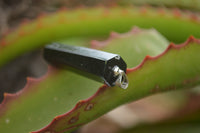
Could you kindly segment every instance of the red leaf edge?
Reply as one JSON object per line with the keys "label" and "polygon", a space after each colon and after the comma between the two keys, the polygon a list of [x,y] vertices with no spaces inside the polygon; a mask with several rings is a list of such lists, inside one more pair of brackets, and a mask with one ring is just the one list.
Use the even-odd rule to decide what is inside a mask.
{"label": "red leaf edge", "polygon": [[[50,124],[43,128],[37,131],[31,132],[32,133],[62,133],[67,131],[73,128],[83,125],[84,123],[82,124],[74,125],[63,130],[58,132],[54,131],[53,127],[59,120],[65,117],[66,117],[70,118],[70,114],[75,111],[77,110],[84,105],[88,104],[87,105],[86,108],[91,103],[90,101],[92,100],[108,89],[109,89],[109,87],[105,85],[103,85],[98,89],[96,93],[87,99],[83,100],[81,100],[77,103],[73,109],[66,113],[58,116],[54,118]],[[139,70],[144,64],[148,61],[154,60],[159,58],[166,54],[169,50],[174,49],[176,49],[177,50],[182,48],[193,42],[199,44],[200,44],[200,39],[197,39],[192,36],[191,36],[185,41],[187,42],[177,45],[173,44],[175,43],[170,43],[170,44],[164,52],[157,56],[153,57],[152,57],[148,55],[144,58],[142,62],[137,66],[136,67],[127,69],[127,74],[131,73],[131,72]],[[78,119],[77,117],[75,122],[79,120]],[[79,114],[76,116],[79,117]],[[71,119],[75,117],[71,117]],[[67,123],[70,124],[72,123]]]}

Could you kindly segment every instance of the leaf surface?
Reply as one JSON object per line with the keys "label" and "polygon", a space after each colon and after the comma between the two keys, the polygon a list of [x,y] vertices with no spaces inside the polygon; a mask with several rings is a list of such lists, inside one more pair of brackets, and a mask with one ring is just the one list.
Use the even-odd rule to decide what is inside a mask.
{"label": "leaf surface", "polygon": [[142,28],[154,28],[164,35],[167,39],[176,43],[181,43],[182,42],[191,35],[196,37],[200,37],[200,23],[198,15],[193,13],[182,12],[179,10],[170,10],[150,8],[137,8],[127,7],[123,8],[119,7],[113,8],[92,8],[88,9],[66,10],[68,11],[63,10],[54,14],[45,16],[43,15],[39,16],[35,21],[27,23],[23,23],[21,26],[11,33],[6,34],[0,41],[0,67],[7,63],[11,60],[24,53],[32,50],[42,46],[53,41],[64,40],[72,38],[81,37],[104,37],[108,35],[111,31],[122,32],[126,32],[136,25]]}
{"label": "leaf surface", "polygon": [[200,42],[192,37],[186,42],[187,43],[177,46],[171,43],[165,52],[155,57],[146,56],[142,63],[138,66],[132,69],[128,70],[129,74],[128,75],[130,82],[128,90],[123,90],[116,87],[111,88],[104,86],[99,89],[93,96],[86,100],[78,103],[72,111],[65,114],[57,117],[53,120],[51,124],[38,132],[68,132],[72,131],[77,127],[83,125],[86,121],[91,120],[124,103],[136,100],[145,96],[159,92],[173,90],[182,88],[189,88],[198,85],[200,82],[200,68],[198,67],[199,63],[197,62],[200,58],[197,54],[200,48]]}
{"label": "leaf surface", "polygon": [[[34,79],[29,79],[26,87],[22,91],[16,94],[20,96],[9,96],[12,94],[6,94],[4,101],[0,108],[2,116],[1,115],[0,127],[1,131],[10,132],[18,131],[19,132],[27,132],[41,128],[46,125],[56,116],[64,113],[73,108],[73,106],[79,101],[78,105],[86,106],[88,100],[84,101],[80,101],[89,97],[92,96],[101,84],[75,74],[69,71],[63,70],[55,70],[49,69],[48,75],[41,79],[36,80]],[[158,54],[166,48],[168,44],[167,40],[154,30],[141,31],[137,31],[137,33],[133,30],[128,33],[115,37],[111,37],[108,42],[112,44],[107,44],[103,48],[110,52],[115,52],[120,54],[124,53],[123,58],[128,61],[127,64],[135,66],[140,63],[146,54]],[[126,51],[131,47],[132,47],[131,51],[134,51],[136,49],[140,51],[134,52],[135,60],[129,60],[130,52]],[[156,50],[151,48],[155,46],[155,42],[159,42],[157,46],[162,48]],[[93,47],[99,45],[104,42],[97,42],[92,44]],[[149,45],[150,47],[144,50],[142,49]],[[62,120],[69,121],[70,117]],[[27,123],[27,126],[19,126],[23,124]],[[117,47],[122,50],[117,51]],[[15,128],[10,128],[10,126],[17,127]],[[121,90],[120,87],[116,89]],[[147,39],[143,39],[144,36]],[[117,40],[117,44],[114,42]],[[92,112],[88,111],[88,114]],[[87,112],[83,110],[82,112]],[[61,124],[65,128],[65,126]]]}
{"label": "leaf surface", "polygon": [[[137,66],[130,70],[128,75],[130,83],[129,87],[126,91],[116,87],[109,88],[103,85],[95,94],[94,93],[100,84],[75,74],[69,71],[62,70],[51,70],[46,78],[36,81],[29,81],[28,85],[23,89],[21,93],[19,91],[19,97],[14,96],[14,97],[7,95],[3,103],[0,107],[1,111],[0,130],[6,132],[20,132],[24,133],[39,129],[46,125],[55,117],[51,124],[47,126],[38,132],[46,133],[44,132],[56,133],[69,132],[82,125],[98,117],[112,109],[124,103],[135,100],[159,91],[184,87],[190,87],[199,83],[199,69],[197,66],[200,64],[195,60],[199,60],[198,51],[200,47],[199,41],[192,38],[185,44],[178,46],[171,44],[165,52],[153,58],[144,55],[154,55],[159,54],[167,47],[168,41],[154,30],[144,31],[135,29],[127,34],[113,36],[105,42],[93,42],[91,47],[103,47],[107,51],[121,54],[122,56],[127,62],[128,66]],[[77,103],[75,107],[70,112],[65,113],[73,107]],[[188,71],[182,71],[183,67]],[[89,99],[81,100],[89,97]],[[139,66],[136,65],[142,62]]]}
{"label": "leaf surface", "polygon": [[[45,126],[47,127],[35,132],[50,133],[58,133],[69,132],[82,125],[98,117],[112,109],[122,104],[142,98],[148,95],[167,90],[192,87],[199,84],[199,78],[200,70],[198,61],[200,58],[198,52],[200,49],[199,40],[192,37],[184,44],[177,46],[170,44],[166,51],[163,53],[169,42],[155,31],[150,31],[140,32],[142,31],[121,36],[116,37],[105,42],[93,42],[91,47],[101,48],[106,51],[120,54],[125,60],[130,68],[135,67],[128,70],[128,75],[130,83],[129,87],[126,91],[116,87],[109,88],[105,86],[99,87],[102,84],[90,80],[65,70],[49,70],[48,74],[42,79],[29,79],[26,87],[16,95],[6,94],[4,102],[0,106],[0,130],[3,132],[16,132],[25,133],[37,130]],[[133,25],[138,25],[145,28],[154,27],[169,39],[178,42],[182,41],[191,34],[198,37],[200,36],[200,28],[198,18],[193,18],[189,15],[184,15],[168,11],[164,13],[154,9],[148,11],[129,8],[124,10],[120,8],[114,8],[110,10],[106,9],[82,9],[65,14],[64,12],[42,18],[38,18],[38,20],[22,27],[7,36],[1,40],[0,59],[0,67],[22,53],[32,50],[52,41],[81,37],[85,38],[90,37],[104,37],[109,31],[114,30],[120,32],[127,31]],[[69,113],[64,113],[71,109]],[[55,119],[49,124],[53,118]],[[153,58],[152,56],[159,55]]]}

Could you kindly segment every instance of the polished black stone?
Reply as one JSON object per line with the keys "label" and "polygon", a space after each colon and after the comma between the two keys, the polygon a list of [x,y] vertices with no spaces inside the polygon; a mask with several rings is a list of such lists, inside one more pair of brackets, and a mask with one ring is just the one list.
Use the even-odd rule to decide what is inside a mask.
{"label": "polished black stone", "polygon": [[113,69],[114,66],[118,66],[119,68],[125,72],[126,72],[127,65],[124,61],[119,55],[106,52],[98,50],[82,47],[67,45],[62,44],[58,43],[53,43],[45,46],[44,51],[44,57],[47,61],[56,66],[69,69],[87,77],[94,79],[98,81],[104,82],[108,85],[110,86],[114,86],[114,82],[115,82],[117,78],[114,74]]}

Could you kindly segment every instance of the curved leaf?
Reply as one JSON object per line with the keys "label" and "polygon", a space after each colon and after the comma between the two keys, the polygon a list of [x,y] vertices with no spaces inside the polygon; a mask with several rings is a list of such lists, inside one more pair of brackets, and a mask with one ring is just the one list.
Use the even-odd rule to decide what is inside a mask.
{"label": "curved leaf", "polygon": [[[8,132],[26,132],[40,128],[48,123],[51,118],[64,112],[73,106],[74,102],[79,101],[76,106],[70,112],[56,117],[51,123],[51,124],[39,131],[43,133],[46,132],[54,133],[69,132],[93,119],[122,104],[160,91],[184,87],[190,87],[199,83],[199,75],[200,71],[198,67],[199,63],[195,60],[199,60],[198,52],[200,48],[199,41],[192,38],[186,43],[178,46],[171,44],[163,54],[153,58],[149,56],[146,56],[143,62],[138,66],[133,69],[129,69],[129,74],[128,75],[130,82],[129,88],[126,91],[116,87],[109,88],[103,85],[93,96],[86,100],[78,101],[81,99],[90,96],[95,90],[91,88],[97,88],[99,84],[79,76],[68,71],[60,71],[53,74],[48,77],[41,82],[37,82],[24,91],[18,99],[3,101],[5,102],[1,105],[8,110],[1,116],[0,125],[1,131]],[[127,36],[126,34],[106,42],[108,43],[104,49],[115,52],[117,48],[120,49],[120,54],[124,54],[123,57],[130,64],[137,65],[133,62],[141,62],[142,55],[137,61],[138,56],[135,55],[135,61],[133,55],[130,61],[130,54],[134,53],[143,54],[143,56],[149,53],[160,53],[167,45],[167,41],[154,31],[149,32],[138,32],[137,34],[130,32]],[[142,52],[142,49],[147,47],[149,46],[148,50]],[[151,48],[156,45],[157,50]],[[132,52],[127,52],[131,47]],[[76,85],[72,81],[76,79]],[[182,70],[183,66],[187,71]],[[102,43],[96,43],[96,45],[100,45]],[[14,127],[16,128],[10,128],[10,126]],[[142,44],[144,45],[137,45]]]}
{"label": "curved leaf", "polygon": [[134,25],[136,25],[145,28],[151,28],[153,27],[163,34],[167,38],[171,41],[180,43],[184,41],[188,36],[193,35],[196,37],[200,37],[200,32],[199,19],[197,15],[188,13],[183,13],[178,10],[173,11],[161,9],[148,8],[150,9],[142,8],[137,8],[127,7],[125,8],[117,7],[115,8],[102,8],[78,9],[74,11],[61,11],[52,15],[41,16],[35,21],[23,25],[13,32],[2,38],[0,42],[1,45],[0,50],[0,66],[1,66],[17,56],[46,44],[53,41],[61,40],[73,37],[100,37],[108,35],[110,31],[123,32],[127,31]]}
{"label": "curved leaf", "polygon": [[181,0],[177,1],[171,0],[127,0],[125,1],[121,0],[121,1],[119,0],[119,3],[122,4],[133,4],[140,5],[149,4],[159,6],[164,6],[162,5],[169,7],[174,7],[185,8],[183,9],[187,8],[191,10],[198,10],[199,12],[200,8],[200,1],[198,0]]}
{"label": "curved leaf", "polygon": [[[18,95],[21,95],[16,99],[15,97],[10,100],[7,96],[0,108],[2,115],[1,114],[0,127],[1,131],[8,132],[27,132],[33,130],[39,129],[46,125],[56,116],[64,113],[69,110],[81,99],[85,99],[94,94],[97,88],[99,88],[100,84],[75,74],[69,71],[63,70],[58,70],[55,72],[51,73],[44,79],[38,82],[28,81],[28,85]],[[118,40],[118,44],[109,44],[113,47],[107,48],[107,51],[118,52],[114,49],[120,48],[120,54],[124,53],[123,57],[125,60],[127,59],[129,65],[136,65],[140,63],[146,54],[158,54],[166,48],[168,43],[167,40],[160,35],[154,30],[150,30],[148,31],[140,31],[136,33],[132,32],[114,38],[107,42],[113,43],[113,41]],[[134,46],[131,51],[134,51],[136,48],[139,52],[135,51],[135,60],[128,59],[131,53],[127,52],[127,49],[131,49],[130,47]],[[80,105],[87,106],[87,101],[80,101],[76,108]],[[157,50],[150,48],[155,46],[154,42],[157,42]],[[25,127],[19,125],[24,125],[21,123],[30,123]],[[149,49],[142,50],[148,45],[150,45]],[[63,120],[68,121],[69,117],[68,117]],[[64,125],[60,124],[66,128],[64,123]],[[16,128],[10,128],[10,126],[14,127]],[[144,36],[147,39],[143,39]],[[88,109],[91,105],[88,105]],[[93,117],[92,114],[90,119]],[[162,47],[159,49],[160,45]],[[84,120],[89,120],[88,118]]]}
{"label": "curved leaf", "polygon": [[[179,10],[175,12],[161,10],[149,9],[149,11],[143,8],[139,10],[130,8],[124,9],[119,8],[105,9],[82,9],[75,11],[61,12],[54,15],[40,18],[36,21],[22,27],[7,36],[1,40],[0,59],[0,67],[10,60],[23,53],[43,45],[49,42],[74,37],[91,37],[96,36],[101,37],[107,35],[110,30],[115,30],[119,32],[125,31],[133,25],[138,25],[145,28],[154,27],[157,29],[169,39],[178,42],[182,41],[191,34],[199,37],[200,29],[198,17],[192,14],[181,14]],[[160,91],[179,88],[186,88],[194,86],[199,83],[199,57],[198,53],[199,49],[199,41],[191,37],[187,43],[179,46],[171,44],[163,54],[154,58],[146,56],[144,60],[139,66],[129,70],[130,87],[126,90],[122,90],[118,88],[108,88],[105,86],[101,87],[93,96],[86,100],[80,101],[73,110],[63,115],[56,117],[52,123],[38,132],[69,132],[93,119],[122,104]],[[0,128],[2,132],[29,132],[41,128],[49,123],[53,117],[62,114],[72,108],[74,104],[81,99],[85,99],[94,93],[100,84],[89,80],[67,71],[56,70],[57,72],[52,73],[40,82],[28,82],[29,89],[24,89],[14,97],[8,94],[0,108],[1,112]],[[145,35],[136,41],[131,39],[125,44],[119,41],[118,45],[107,45],[104,49],[107,51],[116,52],[122,55],[125,60],[127,60],[130,67],[138,65],[144,55],[149,54],[156,55],[162,51],[167,41],[161,37],[154,37]],[[132,46],[140,41],[144,44],[144,37],[150,48],[157,44],[164,44],[156,46],[157,50],[152,49],[144,50],[148,45],[141,45],[141,50],[138,52],[137,47],[131,49]],[[140,53],[138,57],[133,53]]]}
{"label": "curved leaf", "polygon": [[[68,132],[72,131],[79,126],[83,125],[86,121],[95,119],[95,118],[120,105],[127,102],[132,101],[157,92],[173,90],[183,88],[189,88],[200,84],[200,71],[199,64],[198,60],[200,59],[198,52],[200,49],[200,40],[197,40],[191,37],[184,44],[177,46],[173,44],[170,44],[166,51],[158,56],[154,57],[147,56],[140,65],[132,69],[128,69],[128,76],[130,80],[129,88],[127,90],[123,90],[116,87],[110,88],[104,86],[99,89],[97,93],[88,99],[84,101],[79,102],[72,111],[60,116],[56,117],[52,122],[52,123],[38,132],[33,133],[52,132]],[[116,97],[118,99],[112,99]]]}

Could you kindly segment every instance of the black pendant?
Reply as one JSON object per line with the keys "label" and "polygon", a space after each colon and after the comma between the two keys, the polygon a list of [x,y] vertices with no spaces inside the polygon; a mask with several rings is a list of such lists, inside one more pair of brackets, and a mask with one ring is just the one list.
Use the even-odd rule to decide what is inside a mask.
{"label": "black pendant", "polygon": [[126,73],[127,66],[123,59],[118,55],[98,50],[82,47],[67,45],[62,44],[58,43],[53,43],[45,46],[44,51],[44,58],[50,63],[59,67],[65,68],[66,67],[71,70],[76,72],[87,77],[106,83],[109,86],[118,86],[124,89],[128,88],[128,81],[127,77],[125,73]]}

